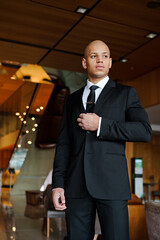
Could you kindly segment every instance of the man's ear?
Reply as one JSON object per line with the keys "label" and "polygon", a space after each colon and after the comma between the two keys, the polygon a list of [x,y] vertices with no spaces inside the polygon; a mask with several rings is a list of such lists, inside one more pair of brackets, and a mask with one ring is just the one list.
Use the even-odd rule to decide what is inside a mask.
{"label": "man's ear", "polygon": [[87,65],[86,60],[84,57],[82,60],[82,65],[84,69],[87,69]]}
{"label": "man's ear", "polygon": [[110,63],[109,68],[113,67],[112,66],[112,58],[110,58]]}

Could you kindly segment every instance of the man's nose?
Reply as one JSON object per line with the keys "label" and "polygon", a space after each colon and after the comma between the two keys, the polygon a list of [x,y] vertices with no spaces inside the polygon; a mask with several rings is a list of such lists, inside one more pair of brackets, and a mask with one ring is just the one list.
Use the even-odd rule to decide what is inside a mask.
{"label": "man's nose", "polygon": [[102,56],[98,56],[97,58],[97,62],[103,62],[103,60]]}

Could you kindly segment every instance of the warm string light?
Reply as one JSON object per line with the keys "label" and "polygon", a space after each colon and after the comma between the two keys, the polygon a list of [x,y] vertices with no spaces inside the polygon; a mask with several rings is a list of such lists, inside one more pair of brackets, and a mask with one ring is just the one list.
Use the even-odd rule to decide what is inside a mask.
{"label": "warm string light", "polygon": [[36,112],[39,112],[44,109],[43,106],[39,106],[41,107],[36,108]]}
{"label": "warm string light", "polygon": [[16,231],[16,227],[12,227],[12,231],[15,232]]}
{"label": "warm string light", "polygon": [[[26,118],[27,112],[26,114],[25,110],[21,116],[20,112],[16,112],[15,114],[19,119],[19,120],[23,122],[24,125],[28,124],[27,123],[26,119],[25,121],[24,119],[25,116]],[[38,127],[38,124],[36,123],[35,122],[32,128],[32,132],[35,132],[37,127]],[[44,108],[45,107],[41,106],[37,108],[36,107],[36,112],[39,112],[43,110]],[[31,139],[30,141],[29,139],[27,142],[28,145],[31,145],[32,143]],[[33,115],[31,118],[32,121],[35,121],[36,119]],[[24,132],[27,134],[31,133],[30,132],[28,129]],[[21,144],[18,144],[17,147],[20,148],[22,147]],[[29,106],[26,106],[26,109],[29,109]],[[22,117],[23,115],[24,117]],[[15,230],[16,232],[16,229]]]}

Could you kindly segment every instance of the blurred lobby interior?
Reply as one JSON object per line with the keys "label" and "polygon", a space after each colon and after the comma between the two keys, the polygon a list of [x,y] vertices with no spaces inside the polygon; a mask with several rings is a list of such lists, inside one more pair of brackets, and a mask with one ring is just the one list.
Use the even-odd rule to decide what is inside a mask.
{"label": "blurred lobby interior", "polygon": [[[58,218],[52,216],[49,229],[47,233],[47,210],[52,210],[53,206],[49,209],[47,203],[49,197],[46,193],[47,187],[51,182],[50,178],[64,103],[67,96],[85,85],[87,77],[86,72],[82,69],[81,62],[85,46],[92,40],[99,39],[107,43],[110,47],[113,64],[109,76],[115,82],[135,87],[141,102],[148,114],[153,132],[152,137],[149,143],[127,143],[126,150],[129,177],[133,195],[129,203],[130,233],[130,240],[158,240],[159,232],[156,222],[160,228],[160,210],[156,209],[160,207],[160,125],[160,62],[159,58],[160,50],[160,1],[138,0],[133,1],[119,0],[112,1],[104,0],[92,0],[88,1],[80,0],[73,1],[67,0],[56,1],[48,0],[38,0],[34,1],[26,0],[8,0],[1,1],[0,16],[0,136],[0,239],[5,240],[39,240],[49,239],[60,240],[66,239],[67,234],[64,216]],[[134,176],[138,162],[140,174],[138,178]],[[101,239],[100,230],[96,229],[95,239]]]}

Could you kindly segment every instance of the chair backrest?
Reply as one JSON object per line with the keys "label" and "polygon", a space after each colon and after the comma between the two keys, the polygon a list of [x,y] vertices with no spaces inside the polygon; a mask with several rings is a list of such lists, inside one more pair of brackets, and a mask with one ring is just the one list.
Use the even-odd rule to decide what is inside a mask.
{"label": "chair backrest", "polygon": [[146,217],[147,227],[149,238],[151,240],[159,240],[160,234],[160,203],[154,202],[147,202],[145,203],[145,207]]}

